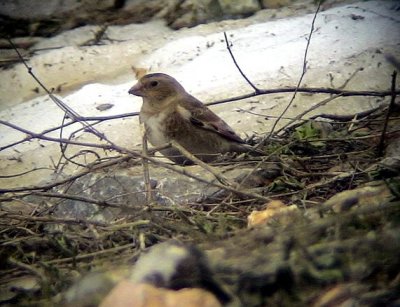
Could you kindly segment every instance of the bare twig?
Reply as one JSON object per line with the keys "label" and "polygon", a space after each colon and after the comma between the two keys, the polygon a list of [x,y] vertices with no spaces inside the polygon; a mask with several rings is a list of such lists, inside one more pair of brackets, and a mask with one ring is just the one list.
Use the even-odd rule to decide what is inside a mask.
{"label": "bare twig", "polygon": [[98,251],[91,253],[82,254],[72,257],[57,259],[46,261],[43,263],[48,264],[59,264],[73,262],[86,259],[94,258],[102,255],[106,255],[112,253],[121,253],[122,250],[130,249],[135,248],[135,244],[133,243],[129,243],[127,244],[103,250]]}
{"label": "bare twig", "polygon": [[[366,117],[380,110],[383,110],[383,106],[380,106],[364,111],[356,113],[345,115],[332,114],[322,113],[311,116],[306,119],[297,119],[304,122],[310,120],[317,122],[327,122],[322,120],[316,120],[319,118],[329,119],[331,123],[345,123],[349,121],[354,122],[354,118],[357,118],[357,122],[359,122]],[[240,108],[237,108],[237,112],[240,112],[262,117],[266,119],[276,118],[279,116],[275,116],[251,111]],[[282,119],[292,120],[296,117],[282,117]],[[392,117],[392,119],[396,119],[396,117]],[[367,120],[370,122],[372,119]]]}
{"label": "bare twig", "polygon": [[115,208],[126,209],[132,209],[132,206],[129,206],[117,203],[105,201],[83,196],[74,195],[63,193],[39,192],[33,192],[30,194],[40,196],[54,198],[67,199],[89,203],[94,204],[100,206]]}
{"label": "bare twig", "polygon": [[[146,199],[148,204],[150,204],[153,200],[152,186],[151,185],[149,170],[148,160],[142,158],[143,174],[144,178],[144,182],[146,189]],[[148,156],[148,146],[146,133],[144,131],[142,139],[142,146],[143,154],[144,156]]]}
{"label": "bare twig", "polygon": [[108,26],[106,23],[105,25],[101,25],[96,31],[93,31],[94,37],[80,44],[82,46],[86,46],[99,45],[102,39],[104,38],[108,39],[106,32],[108,28]]}
{"label": "bare twig", "polygon": [[23,172],[15,174],[9,175],[0,175],[0,179],[7,178],[17,177],[22,176],[29,173],[40,170],[49,170],[49,168],[42,167],[40,168],[36,168]]}
{"label": "bare twig", "polygon": [[[81,117],[79,118],[85,121],[97,121],[95,122],[90,125],[94,126],[104,121],[112,120],[121,118],[138,116],[140,112],[130,112],[132,113],[128,113],[110,116],[87,117]],[[59,130],[71,125],[79,123],[77,120],[72,119],[70,122],[64,123],[58,126],[54,127],[44,130],[40,133],[36,134],[39,135],[45,135],[45,134]],[[7,150],[5,149],[11,148],[17,145],[30,140],[34,137],[29,135],[24,138],[18,141],[9,144],[2,147],[0,147],[0,151]],[[73,132],[76,133],[77,131]]]}
{"label": "bare twig", "polygon": [[250,80],[243,72],[237,62],[231,50],[231,47],[229,42],[227,36],[226,32],[224,32],[224,37],[226,44],[227,48],[234,63],[234,64],[242,76],[250,86],[254,89],[255,93],[256,94],[260,92],[260,91]]}
{"label": "bare twig", "polygon": [[[16,188],[4,189],[0,189],[0,194],[15,192],[36,191],[34,190],[43,191],[49,190],[53,188],[73,181],[88,174],[88,173],[104,168],[117,164],[119,164],[132,158],[131,156],[125,156],[123,157],[115,158],[110,161],[100,163],[96,162],[95,164],[90,164],[89,167],[76,174],[64,179],[52,182],[52,183],[40,186],[29,187],[25,186]],[[0,199],[1,201],[6,199]]]}
{"label": "bare twig", "polygon": [[175,148],[184,156],[188,159],[194,162],[198,165],[212,174],[219,181],[223,184],[231,186],[235,186],[232,183],[213,167],[202,161],[188,151],[177,142],[174,140],[172,140],[171,145]]}
{"label": "bare twig", "polygon": [[289,123],[288,123],[282,127],[277,131],[276,130],[276,134],[278,134],[289,127],[290,126],[295,122],[301,119],[302,119],[303,116],[312,111],[342,96],[338,95],[335,95],[333,96],[328,98],[318,103],[310,108],[299,114],[296,117],[289,121]]}
{"label": "bare twig", "polygon": [[12,257],[10,257],[7,259],[8,263],[12,264],[12,265],[20,268],[26,270],[32,274],[38,277],[43,282],[47,281],[47,280],[46,276],[42,270],[34,266],[26,264],[17,260]]}
{"label": "bare twig", "polygon": [[2,215],[2,219],[9,218],[7,219],[15,220],[32,222],[39,223],[53,223],[58,224],[62,223],[63,224],[82,225],[89,224],[97,226],[101,226],[105,227],[110,225],[97,221],[82,220],[73,218],[62,218],[48,217],[44,217],[38,216],[40,217],[21,215],[13,214],[9,214],[7,213]]}
{"label": "bare twig", "polygon": [[304,54],[302,72],[295,90],[290,101],[276,121],[275,121],[269,134],[263,139],[262,138],[261,142],[255,147],[258,148],[264,145],[271,137],[274,133],[276,127],[280,120],[286,113],[292,104],[298,92],[298,88],[299,88],[306,73],[307,69],[307,59],[309,47],[311,42],[311,38],[314,31],[314,27],[315,21],[321,6],[322,1],[320,0],[318,4],[317,8],[314,14],[309,35],[307,39],[307,42]]}
{"label": "bare twig", "polygon": [[[259,93],[251,93],[229,98],[216,101],[205,104],[208,106],[213,105],[223,104],[224,103],[242,100],[258,96],[271,94],[284,93],[292,93],[296,92],[298,93],[321,94],[325,94],[340,95],[343,97],[359,96],[380,97],[384,97],[393,95],[391,91],[356,91],[344,90],[333,88],[311,88],[290,87],[271,89],[259,89]],[[396,95],[400,95],[400,89],[394,92]]]}
{"label": "bare twig", "polygon": [[326,114],[322,113],[323,114],[318,114],[310,117],[309,119],[315,119],[319,117],[331,120],[338,122],[345,122],[350,121],[354,118],[357,118],[358,122],[361,119],[366,117],[376,112],[377,111],[382,109],[382,105],[374,108],[364,111],[354,114],[346,115]]}
{"label": "bare twig", "polygon": [[33,69],[26,62],[18,50],[13,43],[11,39],[8,39],[8,40],[10,44],[14,49],[17,53],[21,61],[24,65],[26,68],[28,72],[32,77],[39,85],[49,96],[56,105],[66,113],[69,117],[78,121],[82,124],[90,131],[101,139],[103,138],[102,134],[93,128],[90,124],[85,121],[81,119],[81,116],[57,97],[53,95],[51,91],[47,88],[33,72]]}
{"label": "bare twig", "polygon": [[391,112],[393,109],[395,101],[396,95],[395,91],[396,87],[396,83],[397,73],[396,71],[393,71],[392,77],[391,90],[392,92],[391,99],[386,115],[379,144],[377,148],[379,157],[380,156],[382,156],[384,148],[385,135],[386,135],[387,128]]}
{"label": "bare twig", "polygon": [[39,139],[52,142],[69,144],[90,147],[106,149],[110,150],[114,149],[112,145],[98,144],[81,142],[65,139],[63,139],[51,137],[46,136],[39,133],[35,133],[33,132],[13,124],[0,120],[0,124],[2,124],[9,127],[24,133],[28,135],[30,135],[30,139]]}

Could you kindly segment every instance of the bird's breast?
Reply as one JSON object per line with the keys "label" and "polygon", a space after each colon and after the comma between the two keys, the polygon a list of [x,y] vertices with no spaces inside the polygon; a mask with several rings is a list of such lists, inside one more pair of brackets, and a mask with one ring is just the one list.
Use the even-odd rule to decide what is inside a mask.
{"label": "bird's breast", "polygon": [[140,112],[140,121],[144,124],[146,132],[147,137],[150,143],[154,146],[161,146],[166,144],[171,141],[167,136],[165,126],[167,114],[160,112],[155,114],[151,114],[144,112]]}

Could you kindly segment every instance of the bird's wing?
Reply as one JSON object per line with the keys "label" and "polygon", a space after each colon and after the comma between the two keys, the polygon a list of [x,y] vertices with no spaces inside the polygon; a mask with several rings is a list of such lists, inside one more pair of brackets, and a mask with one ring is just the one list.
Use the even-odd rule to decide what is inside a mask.
{"label": "bird's wing", "polygon": [[182,116],[186,119],[190,121],[194,126],[211,131],[217,133],[227,139],[240,143],[245,143],[233,130],[229,125],[197,99],[194,97],[189,95],[180,101],[178,109]]}

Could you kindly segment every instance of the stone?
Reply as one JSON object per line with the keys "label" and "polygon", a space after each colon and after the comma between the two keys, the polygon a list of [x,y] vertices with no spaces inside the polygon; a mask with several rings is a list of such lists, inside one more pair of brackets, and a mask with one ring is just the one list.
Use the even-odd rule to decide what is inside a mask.
{"label": "stone", "polygon": [[177,29],[185,27],[192,27],[196,25],[217,19],[221,17],[222,13],[221,9],[217,1],[213,0],[204,0],[198,1],[189,0],[185,1],[175,9],[169,11],[165,17],[170,27],[174,29]]}
{"label": "stone", "polygon": [[278,8],[282,7],[287,6],[293,1],[290,0],[262,0],[261,3],[262,8],[271,9]]}
{"label": "stone", "polygon": [[254,13],[260,9],[260,5],[258,1],[254,0],[220,0],[218,1],[221,7],[224,14],[241,15],[246,15]]}
{"label": "stone", "polygon": [[136,284],[126,281],[122,281],[116,286],[100,305],[100,307],[130,306],[133,307],[162,307],[185,306],[221,307],[222,306],[214,296],[210,293],[201,289],[192,288],[188,289],[184,289],[177,291],[157,288],[147,284]]}

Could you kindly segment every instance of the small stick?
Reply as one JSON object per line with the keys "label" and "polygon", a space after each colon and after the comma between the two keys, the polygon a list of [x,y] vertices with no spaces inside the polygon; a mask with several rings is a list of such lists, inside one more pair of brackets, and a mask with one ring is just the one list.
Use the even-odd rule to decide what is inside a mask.
{"label": "small stick", "polygon": [[293,103],[299,91],[298,90],[307,71],[307,58],[312,36],[315,28],[315,22],[321,6],[322,1],[320,0],[318,4],[317,8],[314,14],[309,35],[308,37],[303,59],[303,63],[302,72],[297,84],[296,88],[289,102],[281,114],[274,123],[271,130],[269,134],[268,134],[257,144],[256,148],[260,148],[261,147],[268,142],[268,141],[272,136],[274,133],[275,129],[283,116],[284,116],[289,109]]}
{"label": "small stick", "polygon": [[230,47],[226,32],[224,32],[224,36],[227,48],[234,63],[236,67],[242,76],[247,82],[255,91],[255,94],[259,93],[260,91],[249,79],[243,72],[237,62]]}
{"label": "small stick", "polygon": [[[299,114],[291,120],[285,125],[277,131],[276,130],[275,134],[278,134],[289,127],[290,126],[295,122],[302,119],[303,116],[316,109],[321,107],[334,100],[342,96],[340,95],[334,95],[324,100],[319,102],[315,105],[311,107],[303,112]],[[279,119],[282,118],[281,116]]]}
{"label": "small stick", "polygon": [[[147,204],[150,204],[153,200],[152,193],[152,189],[150,180],[149,169],[149,162],[147,159],[143,158],[142,159],[143,173],[144,177],[144,181],[146,189],[146,196]],[[148,156],[148,150],[147,137],[145,131],[143,134],[142,141],[143,156]]]}
{"label": "small stick", "polygon": [[392,77],[391,92],[392,92],[390,104],[389,104],[384,123],[381,136],[380,138],[380,142],[378,146],[378,155],[381,156],[383,155],[385,136],[391,112],[393,109],[395,101],[396,95],[396,84],[397,72],[393,71]]}
{"label": "small stick", "polygon": [[171,145],[175,148],[183,155],[187,158],[191,160],[201,167],[213,174],[215,178],[223,184],[226,185],[230,186],[234,186],[233,184],[229,182],[230,181],[214,168],[196,157],[184,148],[178,143],[174,140],[171,140]]}

